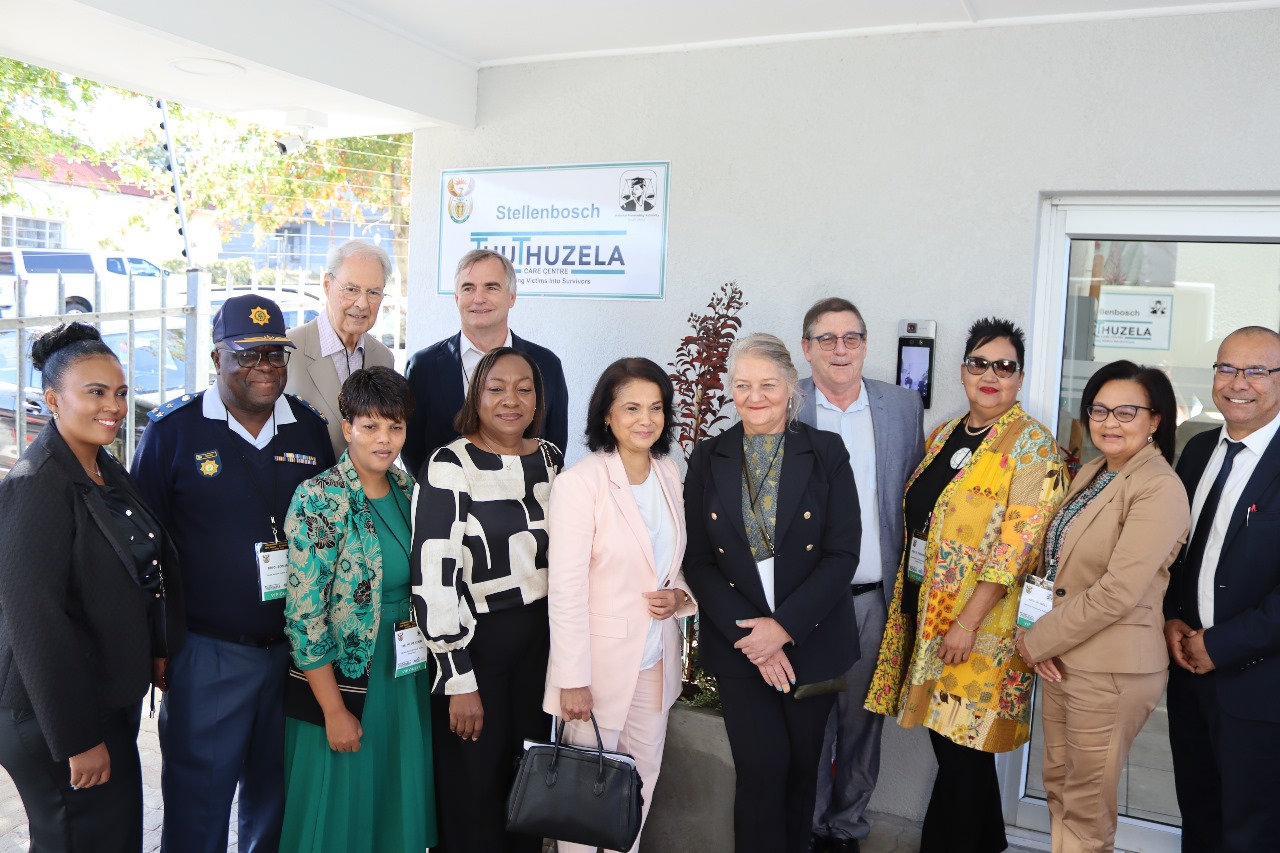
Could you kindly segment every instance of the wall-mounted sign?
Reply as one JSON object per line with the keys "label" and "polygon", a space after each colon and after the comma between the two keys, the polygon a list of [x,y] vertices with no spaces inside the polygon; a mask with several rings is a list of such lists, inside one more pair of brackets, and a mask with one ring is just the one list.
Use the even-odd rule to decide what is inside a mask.
{"label": "wall-mounted sign", "polygon": [[438,293],[453,294],[456,263],[467,252],[478,247],[496,250],[511,260],[516,270],[518,294],[569,297],[663,299],[664,291],[669,162],[642,162],[630,163],[445,170],[441,176]]}
{"label": "wall-mounted sign", "polygon": [[1095,347],[1164,350],[1170,349],[1174,294],[1154,292],[1150,289],[1134,293],[1130,288],[1105,286],[1101,288],[1095,331]]}

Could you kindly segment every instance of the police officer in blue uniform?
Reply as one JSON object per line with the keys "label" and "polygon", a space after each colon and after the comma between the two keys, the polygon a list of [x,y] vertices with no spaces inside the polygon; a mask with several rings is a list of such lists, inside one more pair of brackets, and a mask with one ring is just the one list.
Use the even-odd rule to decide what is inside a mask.
{"label": "police officer in blue uniform", "polygon": [[296,486],[335,464],[324,417],[305,401],[284,393],[291,348],[281,310],[273,301],[251,294],[229,298],[214,318],[212,358],[217,371],[217,384],[206,392],[185,396],[153,410],[135,456],[132,471],[147,502],[173,536],[180,554],[189,634],[184,648],[170,660],[162,681],[167,688],[159,720],[165,817],[161,850],[170,853],[221,853],[227,848],[230,807],[239,785],[239,850],[272,853],[278,849],[283,812],[284,690],[289,654],[282,617],[288,554],[283,534],[285,514]]}

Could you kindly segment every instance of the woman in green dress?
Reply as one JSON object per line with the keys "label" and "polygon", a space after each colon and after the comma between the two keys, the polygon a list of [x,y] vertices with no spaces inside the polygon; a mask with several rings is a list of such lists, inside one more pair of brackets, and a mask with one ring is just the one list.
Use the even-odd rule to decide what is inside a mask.
{"label": "woman in green dress", "polygon": [[[290,550],[285,622],[294,664],[286,693],[286,805],[281,850],[290,853],[419,853],[436,843],[428,676],[411,665],[415,650],[402,640],[419,638],[416,625],[397,624],[413,619],[409,583],[411,480],[392,465],[402,449],[413,401],[407,380],[388,368],[374,367],[353,372],[338,397],[343,431],[349,447],[335,467],[297,487],[285,525]],[[397,666],[397,645],[406,653]]]}

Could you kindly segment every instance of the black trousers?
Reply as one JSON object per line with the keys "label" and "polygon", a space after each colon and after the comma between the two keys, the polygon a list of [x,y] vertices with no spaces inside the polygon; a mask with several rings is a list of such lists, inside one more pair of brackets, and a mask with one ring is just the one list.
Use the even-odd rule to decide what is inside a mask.
{"label": "black trousers", "polygon": [[546,600],[500,612],[478,615],[474,635],[468,649],[477,680],[484,713],[482,731],[477,741],[464,741],[449,729],[449,696],[433,696],[431,709],[439,844],[431,849],[436,853],[540,853],[542,839],[506,833],[505,827],[506,800],[514,781],[517,762],[526,738],[546,741],[550,734],[550,717],[541,710],[549,651],[549,625]]}
{"label": "black trousers", "polygon": [[0,708],[0,764],[11,776],[23,802],[29,822],[30,853],[55,853],[92,850],[96,853],[138,853],[142,844],[142,783],[137,743],[141,704],[101,714],[101,730],[110,758],[110,779],[104,784],[72,791],[69,762],[54,760],[33,711]]}
{"label": "black trousers", "polygon": [[930,742],[939,766],[922,828],[920,852],[925,853],[999,853],[1007,848],[1000,792],[994,754],[959,745],[929,729]]}
{"label": "black trousers", "polygon": [[1224,712],[1218,696],[1215,672],[1196,676],[1175,665],[1170,668],[1167,702],[1175,787],[1182,818],[1182,850],[1186,853],[1250,853],[1276,849],[1280,838],[1280,813],[1275,804],[1275,781],[1280,765],[1280,724],[1243,718]]}
{"label": "black trousers", "polygon": [[800,700],[778,691],[758,676],[716,678],[736,773],[734,813],[735,851],[739,853],[806,853],[811,831],[816,794],[816,773],[828,718],[835,701],[834,693]]}

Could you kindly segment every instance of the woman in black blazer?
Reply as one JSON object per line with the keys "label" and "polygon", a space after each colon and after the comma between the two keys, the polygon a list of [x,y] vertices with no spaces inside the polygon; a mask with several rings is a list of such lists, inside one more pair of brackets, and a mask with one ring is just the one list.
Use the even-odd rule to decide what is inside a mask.
{"label": "woman in black blazer", "polygon": [[42,370],[46,404],[54,416],[0,485],[0,515],[8,528],[0,543],[0,763],[13,779],[27,811],[32,851],[139,851],[142,843],[142,788],[137,744],[141,701],[153,679],[163,690],[165,662],[182,641],[181,606],[175,551],[122,466],[103,448],[114,440],[129,403],[121,364],[92,326],[61,326],[35,341],[31,361]]}
{"label": "woman in black blazer", "polygon": [[739,852],[807,851],[815,799],[816,773],[826,722],[836,696],[819,683],[842,676],[860,656],[850,585],[857,565],[861,534],[858,499],[847,452],[838,434],[817,431],[793,419],[798,411],[797,375],[785,345],[773,335],[755,334],[739,340],[730,351],[728,375],[741,423],[697,446],[690,459],[685,492],[688,543],[684,566],[687,581],[700,603],[698,661],[716,677],[736,771],[735,848]]}

